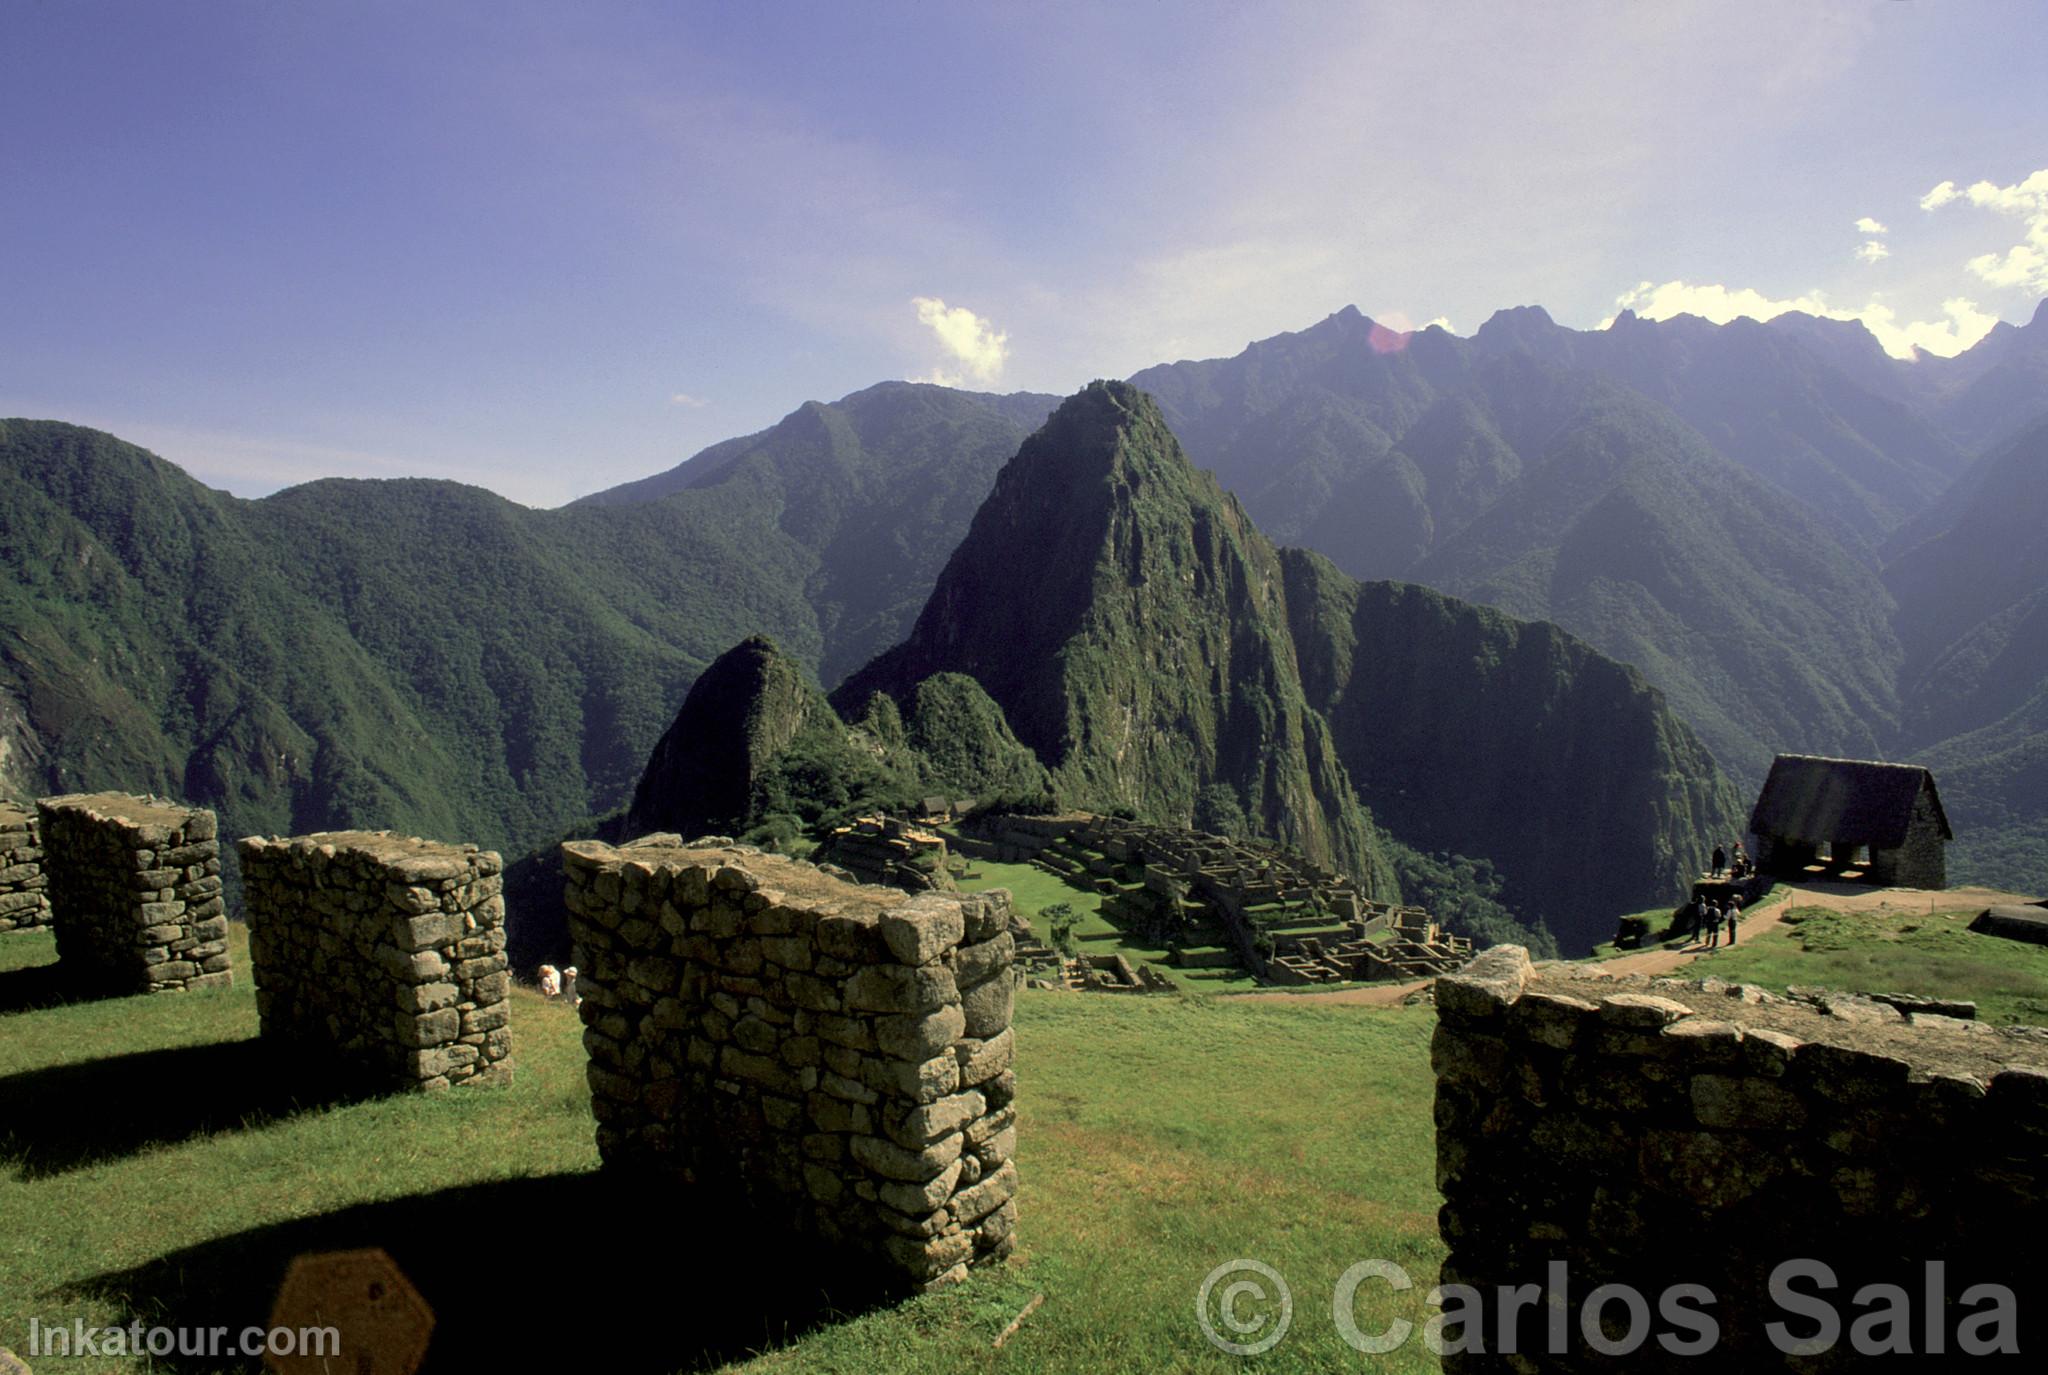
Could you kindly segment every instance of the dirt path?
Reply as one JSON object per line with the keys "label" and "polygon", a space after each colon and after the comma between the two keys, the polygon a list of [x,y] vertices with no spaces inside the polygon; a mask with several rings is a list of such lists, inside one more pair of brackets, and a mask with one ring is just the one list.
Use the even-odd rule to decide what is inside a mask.
{"label": "dirt path", "polygon": [[[1737,945],[1755,938],[1781,925],[1783,914],[1795,906],[1864,911],[1932,912],[1936,910],[2031,902],[2035,898],[1979,887],[1934,890],[1817,883],[1779,884],[1773,892],[1791,895],[1752,916],[1746,915],[1739,924]],[[1319,993],[1263,992],[1228,996],[1251,1001],[1387,1006],[1397,1006],[1412,994],[1431,985],[1432,979]],[[1677,948],[1651,950],[1581,966],[1581,973],[1594,977],[1613,977],[1628,974],[1665,975],[1691,962],[1709,949],[1696,943]]]}

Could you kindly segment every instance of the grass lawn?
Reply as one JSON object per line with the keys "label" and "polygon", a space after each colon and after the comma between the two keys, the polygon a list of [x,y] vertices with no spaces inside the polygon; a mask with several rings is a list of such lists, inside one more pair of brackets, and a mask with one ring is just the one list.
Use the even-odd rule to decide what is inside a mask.
{"label": "grass lawn", "polygon": [[1123,953],[1134,962],[1149,962],[1178,985],[1191,992],[1245,992],[1261,986],[1239,966],[1205,969],[1182,969],[1168,964],[1166,947],[1140,943],[1134,938],[1126,937],[1099,911],[1103,896],[1092,889],[1078,887],[1036,865],[975,860],[968,871],[977,877],[958,881],[964,890],[979,891],[997,887],[1010,889],[1018,912],[1031,920],[1042,941],[1050,934],[1036,918],[1039,911],[1056,903],[1070,903],[1080,919],[1075,928],[1077,941],[1092,934],[1117,934],[1118,940],[1084,941],[1076,946],[1083,953],[1104,954]]}
{"label": "grass lawn", "polygon": [[[1401,1296],[1368,1284],[1356,1310],[1367,1332],[1400,1315],[1420,1325],[1438,1264],[1428,1009],[1368,1009],[1026,993],[1017,1001],[1022,1249],[1002,1271],[915,1301],[843,1316],[804,1288],[800,1256],[750,1248],[701,1211],[643,1194],[620,1200],[596,1168],[578,1024],[571,1009],[515,991],[512,1086],[343,1103],[294,1102],[287,1077],[260,1055],[250,988],[40,1006],[48,934],[0,936],[0,1343],[27,1354],[28,1323],[262,1324],[286,1260],[302,1251],[383,1245],[420,1286],[441,1320],[429,1368],[584,1368],[633,1373],[718,1365],[811,1371],[1228,1371],[1244,1363],[1210,1347],[1195,1319],[1195,1292],[1213,1267],[1244,1257],[1275,1266],[1293,1289],[1293,1327],[1259,1369],[1435,1369],[1419,1341],[1370,1365],[1335,1335],[1329,1295],[1346,1266],[1375,1257],[1402,1263],[1417,1286]],[[99,1358],[29,1361],[66,1372],[233,1369],[233,1362]],[[1011,1318],[1039,1293],[1046,1301],[999,1352],[990,1344]]]}
{"label": "grass lawn", "polygon": [[1966,930],[1981,907],[1932,913],[1852,912],[1815,907],[1795,907],[1783,917],[1784,925],[1733,947],[1712,952],[1688,967],[1688,973],[1748,982],[1779,990],[1793,984],[1818,985],[1846,991],[1907,993],[1977,1001],[1981,1020],[2048,1026],[2048,949]]}

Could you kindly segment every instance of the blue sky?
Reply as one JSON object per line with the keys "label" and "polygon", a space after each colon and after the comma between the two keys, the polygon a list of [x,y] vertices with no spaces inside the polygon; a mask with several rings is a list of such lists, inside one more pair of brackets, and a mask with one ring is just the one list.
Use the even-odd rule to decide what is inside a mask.
{"label": "blue sky", "polygon": [[321,475],[453,477],[541,506],[665,468],[710,443],[890,376],[1057,392],[1173,358],[1216,356],[1352,304],[1399,327],[1440,319],[1467,335],[1496,308],[1538,302],[1565,324],[1594,328],[1626,302],[1645,313],[1820,308],[1862,315],[1888,342],[1952,349],[1999,318],[2026,321],[2048,282],[2048,28],[2031,5],[2000,3],[1334,3],[474,4],[0,3],[7,76],[0,83],[0,412],[100,425],[245,496]]}

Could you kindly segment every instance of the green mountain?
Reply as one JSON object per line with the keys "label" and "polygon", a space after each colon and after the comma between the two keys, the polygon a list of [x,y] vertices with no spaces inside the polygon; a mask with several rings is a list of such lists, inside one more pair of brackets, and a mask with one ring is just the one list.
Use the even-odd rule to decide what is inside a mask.
{"label": "green mountain", "polygon": [[2041,818],[2048,815],[2048,525],[2048,423],[2041,422],[1981,461],[1955,494],[1918,527],[1925,537],[1886,566],[1885,579],[1898,604],[1897,626],[1907,657],[1903,672],[1904,740],[1939,773],[1962,864],[1994,872],[2030,890],[2048,890],[2048,855]]}
{"label": "green mountain", "polygon": [[805,566],[800,589],[817,617],[816,643],[800,641],[793,648],[815,664],[822,682],[832,683],[901,638],[1001,467],[1059,399],[1029,392],[995,396],[930,385],[889,381],[829,404],[808,402],[769,430],[714,446],[668,472],[586,497],[576,507],[618,507],[663,501],[690,503],[721,495],[744,502],[756,526],[785,542]]}
{"label": "green mountain", "polygon": [[617,494],[557,511],[530,511],[482,490],[433,481],[317,481],[253,503],[210,490],[142,450],[104,434],[50,421],[0,421],[0,708],[0,790],[23,794],[102,787],[165,791],[221,807],[231,830],[280,832],[352,825],[390,826],[521,851],[624,804],[655,741],[700,671],[723,649],[756,632],[774,635],[805,666],[860,662],[899,637],[999,467],[1034,422],[1032,397],[987,397],[916,384],[882,384],[833,405],[808,404],[767,432],[713,449],[640,500]]}
{"label": "green mountain", "polygon": [[1715,842],[1740,836],[1748,808],[1696,737],[1640,675],[1549,623],[1521,621],[1411,584],[1354,582],[1313,552],[1282,551],[1291,624],[1307,699],[1328,719],[1342,762],[1380,825],[1418,850],[1488,857],[1503,878],[1500,900],[1521,917],[1554,933],[1565,950],[1582,949],[1612,936],[1612,914],[1639,908],[1685,888]]}
{"label": "green mountain", "polygon": [[1272,547],[1210,476],[1191,467],[1151,399],[1126,383],[1096,383],[1064,404],[1004,469],[907,640],[846,681],[832,699],[845,711],[877,692],[906,701],[936,674],[970,674],[1047,767],[1062,801],[1099,808],[1121,806],[1160,822],[1209,826],[1227,815],[1392,890],[1393,853],[1373,820],[1410,847],[1489,860],[1504,878],[1503,900],[1525,918],[1539,915],[1568,947],[1583,948],[1609,935],[1613,914],[1669,899],[1716,840],[1738,833],[1740,802],[1699,742],[1638,676],[1550,625],[1529,626],[1417,587],[1356,583],[1317,555]]}
{"label": "green mountain", "polygon": [[961,673],[981,683],[1019,737],[1046,765],[1062,798],[1098,808],[1127,807],[1146,818],[1187,823],[1204,791],[1223,787],[1256,830],[1385,888],[1391,875],[1330,746],[1326,725],[1305,706],[1288,639],[1278,556],[1212,479],[1190,467],[1151,401],[1124,383],[1096,383],[1063,404],[1003,469],[906,640],[842,683],[833,700],[849,710],[877,691],[903,703],[933,674]]}

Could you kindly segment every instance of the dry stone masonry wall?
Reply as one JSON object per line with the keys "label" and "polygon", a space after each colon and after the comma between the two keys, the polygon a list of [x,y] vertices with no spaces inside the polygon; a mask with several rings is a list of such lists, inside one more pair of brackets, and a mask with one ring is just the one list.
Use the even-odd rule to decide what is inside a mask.
{"label": "dry stone masonry wall", "polygon": [[500,857],[497,853],[381,832],[320,833],[286,839],[251,837],[238,843],[262,1037],[329,1065],[336,1077],[370,1087],[437,1089],[509,1080],[511,1071],[507,960]]}
{"label": "dry stone masonry wall", "polygon": [[[1536,978],[1519,947],[1499,947],[1437,984],[1436,1111],[1445,1283],[1472,1286],[1483,1304],[1464,1351],[1452,1326],[1445,1369],[1838,1369],[1897,1351],[1967,1353],[1997,1341],[1998,1285],[2038,1324],[2043,1296],[2036,1254],[2048,1220],[2048,1032],[1997,1027],[1836,994],[1792,1000],[1713,980],[1620,982],[1558,972]],[[1643,1313],[1610,1294],[1588,1320],[1597,1285],[1625,1284],[1645,1299]],[[1712,1318],[1712,1345],[1674,1351],[1703,1339],[1695,1321],[1672,1322],[1666,1303]],[[1504,1323],[1500,1296],[1524,1285],[1540,1297]],[[1712,1298],[1669,1298],[1689,1283]]]}
{"label": "dry stone masonry wall", "polygon": [[846,883],[793,860],[663,834],[619,848],[592,841],[562,847],[599,1149],[608,1166],[668,1173],[716,1197],[744,1199],[771,1227],[871,1254],[899,1288],[920,1288],[965,1277],[969,1266],[1008,1255],[1016,1219],[1012,943],[1008,894],[916,894]]}
{"label": "dry stone masonry wall", "polygon": [[48,898],[61,968],[78,986],[107,993],[168,991],[227,984],[231,979],[214,812],[166,800],[112,793],[53,796],[37,802]]}
{"label": "dry stone masonry wall", "polygon": [[0,932],[48,925],[50,917],[37,813],[31,808],[14,802],[0,802]]}

